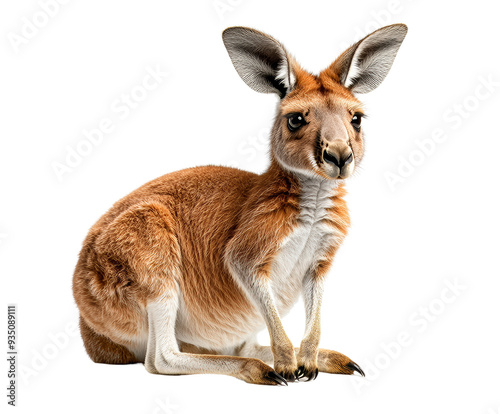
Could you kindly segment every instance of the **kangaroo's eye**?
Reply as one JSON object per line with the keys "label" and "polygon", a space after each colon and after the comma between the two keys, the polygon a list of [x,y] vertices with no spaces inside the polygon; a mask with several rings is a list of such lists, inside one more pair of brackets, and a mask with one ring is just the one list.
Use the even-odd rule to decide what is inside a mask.
{"label": "kangaroo's eye", "polygon": [[362,114],[358,113],[355,113],[351,121],[351,124],[356,131],[360,133],[361,125]]}
{"label": "kangaroo's eye", "polygon": [[294,132],[301,128],[302,126],[306,124],[306,122],[302,114],[300,113],[292,113],[288,115],[287,116],[287,123],[288,129],[292,132]]}

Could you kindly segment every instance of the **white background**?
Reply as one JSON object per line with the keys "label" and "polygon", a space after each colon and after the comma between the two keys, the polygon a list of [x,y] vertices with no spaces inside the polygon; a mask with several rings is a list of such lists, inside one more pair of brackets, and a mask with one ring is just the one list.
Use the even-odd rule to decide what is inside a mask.
{"label": "white background", "polygon": [[[499,135],[497,122],[500,99],[499,23],[496,2],[476,0],[466,7],[457,2],[421,0],[331,1],[133,1],[106,0],[69,1],[45,21],[38,1],[20,0],[1,5],[0,80],[0,174],[1,180],[0,255],[2,313],[8,303],[18,303],[19,357],[18,412],[223,413],[235,412],[440,413],[494,414],[500,412],[499,255]],[[324,303],[322,346],[343,352],[360,364],[368,374],[365,380],[321,374],[316,381],[281,387],[254,386],[230,377],[211,375],[175,377],[149,375],[142,365],[122,366],[96,365],[86,356],[79,334],[72,327],[79,317],[71,292],[71,278],[81,243],[91,225],[118,199],[157,176],[190,166],[208,164],[235,165],[260,173],[266,167],[266,130],[271,124],[277,97],[252,92],[235,73],[220,38],[224,27],[241,24],[262,30],[281,40],[305,68],[317,72],[327,66],[347,46],[381,25],[404,21],[410,30],[386,82],[368,96],[360,96],[370,117],[364,121],[367,151],[361,170],[348,184],[352,229],[330,272]],[[60,180],[52,167],[84,141],[83,131],[96,128],[108,117],[115,127]],[[123,119],[111,108],[115,101],[141,84],[148,69],[158,66],[169,74]],[[300,303],[284,321],[290,337],[298,345],[304,326]],[[45,26],[19,44],[26,20]],[[7,367],[2,356],[1,388],[6,395]],[[429,139],[443,130],[446,138],[431,146]],[[401,177],[391,185],[389,175]],[[491,82],[489,91],[481,80]],[[426,155],[418,147],[426,144]]]}

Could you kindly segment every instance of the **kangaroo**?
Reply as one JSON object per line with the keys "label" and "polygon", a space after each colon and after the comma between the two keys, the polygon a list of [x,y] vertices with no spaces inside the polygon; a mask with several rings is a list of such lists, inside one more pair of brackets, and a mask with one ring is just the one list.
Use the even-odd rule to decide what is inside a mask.
{"label": "kangaroo", "polygon": [[[191,168],[167,174],[144,185],[116,203],[90,230],[84,242],[74,274],[73,293],[80,312],[81,335],[88,355],[97,363],[117,364],[144,363],[147,372],[158,374],[226,374],[254,384],[285,385],[290,381],[315,379],[319,372],[364,375],[362,369],[348,357],[335,351],[320,348],[320,314],[324,282],[335,254],[346,235],[350,223],[345,200],[344,181],[351,176],[363,158],[364,142],[362,127],[363,109],[355,95],[369,92],[377,87],[387,75],[407,31],[404,24],[394,24],[373,32],[346,50],[327,68],[317,75],[306,72],[278,41],[264,33],[246,27],[230,27],[223,32],[223,41],[236,71],[246,84],[257,92],[278,94],[279,103],[270,138],[270,160],[268,169],[261,175],[233,168],[209,166]],[[304,338],[296,349],[286,335],[281,319],[292,307],[301,293],[305,304],[306,324]],[[271,346],[257,344],[256,333],[267,327]]]}

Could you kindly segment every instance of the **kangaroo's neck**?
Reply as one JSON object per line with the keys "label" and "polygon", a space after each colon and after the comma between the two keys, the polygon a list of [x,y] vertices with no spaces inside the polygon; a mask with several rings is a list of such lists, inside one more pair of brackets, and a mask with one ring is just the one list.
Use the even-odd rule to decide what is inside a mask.
{"label": "kangaroo's neck", "polygon": [[287,192],[300,198],[312,202],[313,200],[320,201],[321,199],[333,197],[337,195],[343,195],[343,183],[337,180],[332,180],[326,179],[318,175],[314,175],[310,173],[293,172],[285,168],[273,157],[271,157],[271,162],[268,168],[259,178],[260,187],[276,191],[278,195]]}

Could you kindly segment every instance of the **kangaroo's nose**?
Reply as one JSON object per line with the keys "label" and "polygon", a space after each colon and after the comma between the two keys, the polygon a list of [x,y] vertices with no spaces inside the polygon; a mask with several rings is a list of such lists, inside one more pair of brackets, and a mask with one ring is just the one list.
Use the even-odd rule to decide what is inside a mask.
{"label": "kangaroo's nose", "polygon": [[341,171],[344,166],[346,166],[351,163],[353,159],[353,155],[351,151],[348,151],[350,152],[344,154],[338,153],[337,154],[331,153],[326,150],[325,150],[323,155],[323,159],[328,163],[332,164],[336,166],[337,166]]}

